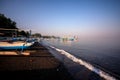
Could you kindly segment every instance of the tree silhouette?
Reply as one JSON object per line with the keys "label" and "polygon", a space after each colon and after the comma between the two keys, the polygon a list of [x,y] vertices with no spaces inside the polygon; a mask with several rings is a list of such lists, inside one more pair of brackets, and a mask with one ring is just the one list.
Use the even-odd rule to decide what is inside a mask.
{"label": "tree silhouette", "polygon": [[16,22],[11,20],[11,19],[6,17],[6,16],[3,15],[5,14],[0,14],[0,28],[11,29],[17,29],[16,24]]}
{"label": "tree silhouette", "polygon": [[11,20],[12,19],[5,17],[7,16],[3,16],[5,15],[0,13],[0,36],[5,37],[13,37],[21,35],[22,36],[29,37],[29,33],[23,30],[22,31],[18,31],[18,29],[16,25],[16,22]]}

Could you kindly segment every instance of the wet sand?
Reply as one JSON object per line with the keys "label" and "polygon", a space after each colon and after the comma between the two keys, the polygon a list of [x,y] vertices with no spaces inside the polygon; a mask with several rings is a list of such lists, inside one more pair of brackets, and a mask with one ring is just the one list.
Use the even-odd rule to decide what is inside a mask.
{"label": "wet sand", "polygon": [[24,79],[31,80],[74,80],[72,76],[69,73],[62,63],[51,54],[48,50],[48,49],[41,45],[42,44],[35,43],[35,44],[28,49],[29,50],[24,50],[24,52],[22,54],[18,51],[12,51],[17,53],[12,54],[1,54],[0,57],[0,75],[1,79],[4,78],[2,79],[18,80],[26,80]]}
{"label": "wet sand", "polygon": [[[50,49],[49,49],[52,54],[58,59],[62,62],[63,62],[63,63],[69,72],[74,78],[76,80],[105,80],[105,79],[99,76],[99,75],[85,67],[85,66],[75,62],[71,59],[70,59],[66,56],[62,54],[58,51]],[[108,80],[110,80],[109,78]]]}

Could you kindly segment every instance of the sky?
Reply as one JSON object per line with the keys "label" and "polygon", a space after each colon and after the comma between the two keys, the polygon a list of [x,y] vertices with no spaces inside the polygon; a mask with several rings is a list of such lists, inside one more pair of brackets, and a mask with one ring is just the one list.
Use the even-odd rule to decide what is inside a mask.
{"label": "sky", "polygon": [[0,0],[0,13],[4,14],[5,16],[10,18],[17,23],[17,27],[19,28],[27,31],[32,30],[32,33],[40,33],[43,35],[53,35],[58,36],[71,35],[93,37],[91,36],[104,37],[119,37],[120,35],[120,0]]}

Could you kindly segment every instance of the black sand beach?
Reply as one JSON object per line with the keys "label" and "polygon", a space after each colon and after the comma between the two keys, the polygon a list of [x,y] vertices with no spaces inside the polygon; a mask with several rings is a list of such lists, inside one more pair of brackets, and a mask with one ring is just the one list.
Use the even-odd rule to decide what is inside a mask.
{"label": "black sand beach", "polygon": [[28,50],[23,51],[26,52],[30,52],[30,55],[0,55],[0,78],[6,80],[6,79],[15,80],[21,80],[25,79],[30,80],[74,80],[72,76],[69,73],[62,63],[57,59],[43,46],[40,44],[36,43]]}

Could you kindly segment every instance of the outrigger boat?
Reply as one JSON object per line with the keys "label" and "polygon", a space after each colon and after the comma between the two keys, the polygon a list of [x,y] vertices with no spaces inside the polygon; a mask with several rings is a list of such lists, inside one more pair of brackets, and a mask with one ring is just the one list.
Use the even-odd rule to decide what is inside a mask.
{"label": "outrigger boat", "polygon": [[[13,36],[8,38],[4,37],[6,38],[2,40],[0,40],[0,50],[14,50],[12,49],[16,50],[21,49],[23,52],[23,49],[26,49],[30,47],[34,42],[33,40],[30,40],[30,38],[25,38],[23,41],[21,36],[20,40],[17,36],[18,35],[14,35],[14,38]],[[15,31],[15,34],[17,34],[17,30],[19,29],[6,29],[0,28],[0,30],[2,30],[6,31],[11,30]]]}
{"label": "outrigger boat", "polygon": [[15,49],[16,50],[21,49],[21,50],[29,48],[34,42],[28,42],[20,41],[17,41],[13,42],[0,42],[0,50],[11,50]]}

